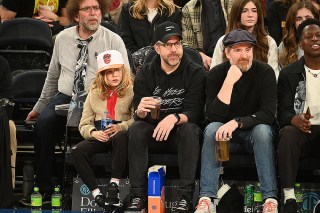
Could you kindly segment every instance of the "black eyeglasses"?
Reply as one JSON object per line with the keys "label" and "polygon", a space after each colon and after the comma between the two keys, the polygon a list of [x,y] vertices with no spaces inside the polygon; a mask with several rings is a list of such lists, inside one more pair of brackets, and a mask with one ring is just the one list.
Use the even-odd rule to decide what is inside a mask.
{"label": "black eyeglasses", "polygon": [[171,50],[173,46],[176,48],[180,48],[182,46],[182,42],[181,40],[173,43],[168,43],[168,42],[166,43],[158,42],[158,44],[164,47],[168,50]]}
{"label": "black eyeglasses", "polygon": [[92,9],[96,12],[100,10],[100,6],[98,5],[94,5],[96,6],[88,6],[81,8],[78,9],[84,12],[88,12],[92,11]]}

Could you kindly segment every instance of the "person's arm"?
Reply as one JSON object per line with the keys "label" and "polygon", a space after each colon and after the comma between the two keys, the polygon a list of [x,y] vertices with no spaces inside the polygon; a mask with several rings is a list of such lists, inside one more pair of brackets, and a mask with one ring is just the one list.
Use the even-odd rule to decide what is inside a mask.
{"label": "person's arm", "polygon": [[54,95],[56,95],[58,91],[58,81],[60,76],[61,70],[61,66],[59,62],[59,56],[60,46],[61,40],[59,34],[56,39],[51,60],[44,85],[39,99],[35,106],[34,105],[33,111],[37,112],[37,113],[41,114],[42,111],[50,101]]}
{"label": "person's arm", "polygon": [[277,116],[280,127],[283,127],[291,124],[291,120],[296,114],[294,108],[294,99],[295,93],[296,92],[291,89],[291,84],[289,80],[288,72],[286,71],[288,67],[283,69],[280,73],[278,80],[277,91],[278,97],[277,112]]}
{"label": "person's arm", "polygon": [[126,102],[124,102],[129,104],[121,107],[127,110],[129,110],[128,113],[129,114],[131,115],[129,120],[123,121],[120,123],[118,125],[121,131],[122,130],[128,130],[129,126],[134,122],[133,114],[134,116],[134,109],[132,101],[133,97],[133,86],[130,86],[126,91],[126,96],[125,94]]}
{"label": "person's arm", "polygon": [[133,89],[134,93],[133,100],[133,104],[135,112],[135,120],[139,120],[143,119],[148,120],[150,119],[150,115],[149,117],[145,109],[147,109],[151,106],[148,105],[154,105],[150,102],[153,101],[150,99],[149,101],[149,97],[152,96],[152,91],[149,90],[149,87],[147,78],[144,74],[149,71],[149,64],[147,65],[142,67],[140,71],[136,74],[134,81],[134,85]]}
{"label": "person's arm", "polygon": [[[228,114],[228,112],[231,100],[231,97],[234,85],[240,78],[242,75],[242,73],[237,66],[233,65],[229,67],[229,63],[225,63],[211,69],[207,76],[206,83],[206,113],[210,121],[223,121]],[[224,74],[222,69],[226,69],[228,70],[226,75]]]}
{"label": "person's arm", "polygon": [[[182,29],[183,45],[192,47],[198,51],[203,61],[204,67],[206,71],[210,71],[209,70],[211,63],[211,57],[207,56],[205,52],[202,47],[202,41],[200,45],[198,40],[197,39],[197,35],[198,37],[201,33],[202,35],[201,29],[201,25],[200,21],[201,21],[199,17],[195,18],[194,16],[200,15],[200,8],[202,7],[196,7],[195,6],[194,11],[190,12],[189,9],[190,9],[188,4],[187,4],[183,7],[182,12]],[[192,12],[193,18],[196,20],[192,20],[191,14]],[[193,26],[193,22],[198,22],[194,24]]]}
{"label": "person's arm", "polygon": [[214,51],[212,58],[210,69],[211,69],[215,66],[222,63],[223,61],[223,57],[224,47],[222,41],[224,37],[225,36],[223,36],[218,39],[220,40],[218,40],[215,48]]}
{"label": "person's arm", "polygon": [[[186,121],[195,123],[199,123],[201,121],[203,114],[204,110],[205,96],[205,75],[206,77],[205,71],[203,68],[197,65],[193,64],[193,66],[190,66],[190,69],[196,69],[193,73],[192,78],[188,87],[186,90],[185,96],[183,102],[183,110],[179,114],[183,114],[187,117]],[[180,121],[181,122],[184,120]]]}
{"label": "person's arm", "polygon": [[58,15],[51,11],[45,7],[40,5],[39,7],[38,14],[38,15],[33,18],[35,18],[43,21],[49,24],[50,28],[51,27],[53,26],[53,22],[57,22],[62,26],[66,26],[70,24],[70,22],[67,17],[66,10],[66,8],[62,8],[61,11],[61,16]]}
{"label": "person's arm", "polygon": [[268,64],[266,69],[266,67],[261,67],[256,69],[265,69],[262,76],[258,76],[260,77],[260,87],[261,89],[259,97],[259,104],[257,107],[257,111],[254,113],[244,117],[240,117],[242,123],[242,127],[241,128],[245,129],[249,129],[259,124],[266,124],[271,126],[273,123],[275,119],[276,114],[277,96],[277,84],[275,75],[273,70]]}
{"label": "person's arm", "polygon": [[95,118],[96,116],[93,110],[91,101],[92,99],[92,92],[90,91],[87,96],[85,103],[84,103],[82,115],[79,125],[79,130],[81,135],[86,139],[94,138],[91,135],[92,131],[96,131],[96,129],[94,125]]}
{"label": "person's arm", "polygon": [[275,73],[276,77],[276,79],[278,79],[279,73],[278,53],[278,49],[277,45],[275,41],[272,37],[268,36],[268,43],[269,47],[268,56],[268,63],[273,69]]}
{"label": "person's arm", "polygon": [[126,48],[128,48],[129,49],[131,53],[133,53],[139,49],[135,40],[134,39],[133,33],[131,29],[131,27],[135,27],[134,26],[130,26],[130,15],[129,11],[131,3],[130,4],[124,5],[121,12],[118,25],[118,30],[119,34],[123,40],[125,44]]}
{"label": "person's arm", "polygon": [[6,20],[9,20],[15,18],[17,13],[8,9],[2,5],[1,6],[0,12],[1,20],[2,22]]}

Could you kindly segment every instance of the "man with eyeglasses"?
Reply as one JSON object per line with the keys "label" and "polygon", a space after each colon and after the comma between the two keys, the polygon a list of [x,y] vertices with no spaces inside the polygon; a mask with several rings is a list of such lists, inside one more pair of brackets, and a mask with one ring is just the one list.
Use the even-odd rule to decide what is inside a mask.
{"label": "man with eyeglasses", "polygon": [[[171,211],[180,212],[192,212],[192,206],[191,202],[194,191],[195,175],[197,167],[199,154],[200,140],[202,132],[198,125],[203,119],[204,100],[205,72],[203,68],[189,59],[183,52],[181,41],[182,36],[180,27],[176,24],[171,22],[165,22],[155,27],[154,39],[155,43],[154,47],[157,54],[150,63],[145,64],[136,76],[134,84],[134,95],[133,102],[135,110],[135,121],[128,130],[129,138],[128,156],[129,160],[129,176],[131,184],[130,197],[131,195],[131,201],[126,211],[129,212],[146,210],[147,202],[147,184],[148,152],[157,153],[178,153],[180,177],[180,181],[178,191],[179,200],[176,207]],[[158,118],[154,118],[150,112],[156,108],[156,100],[151,96],[157,96],[162,99]]]}
{"label": "man with eyeglasses", "polygon": [[[278,120],[281,128],[279,133],[278,144],[278,162],[280,182],[283,190],[284,204],[283,213],[289,213],[298,212],[299,208],[297,202],[301,202],[301,197],[295,196],[295,184],[299,166],[299,161],[306,158],[318,158],[320,145],[320,87],[320,21],[315,19],[307,19],[298,26],[297,33],[297,37],[299,41],[299,47],[304,51],[304,55],[297,61],[284,68],[280,73],[278,81]],[[314,211],[319,213],[319,207]]]}
{"label": "man with eyeglasses", "polygon": [[128,60],[126,49],[121,37],[102,26],[100,26],[105,0],[69,0],[66,7],[70,21],[78,24],[61,32],[56,38],[53,53],[46,80],[40,97],[33,109],[27,116],[27,120],[36,120],[35,127],[35,144],[36,184],[43,193],[47,191],[50,196],[53,188],[52,176],[53,177],[53,164],[55,146],[63,137],[66,125],[66,118],[62,116],[58,116],[55,111],[55,106],[58,105],[70,103],[71,97],[80,92],[86,92],[93,82],[96,76],[97,65],[96,58],[98,54],[107,50],[117,50],[122,54],[124,61],[126,67],[130,67]]}

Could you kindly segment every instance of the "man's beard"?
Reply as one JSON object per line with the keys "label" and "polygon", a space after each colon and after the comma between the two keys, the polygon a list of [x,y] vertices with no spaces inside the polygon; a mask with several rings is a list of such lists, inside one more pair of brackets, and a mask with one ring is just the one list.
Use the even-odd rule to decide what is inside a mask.
{"label": "man's beard", "polygon": [[238,65],[238,68],[242,71],[240,72],[245,72],[249,70],[251,68],[252,64],[252,60],[244,60],[248,62],[246,64],[238,62],[241,61],[245,61],[243,60],[238,60],[237,67]]}
{"label": "man's beard", "polygon": [[174,55],[177,57],[177,60],[174,60],[174,62],[168,58],[162,60],[166,63],[166,64],[171,66],[175,66],[179,64],[181,60],[181,56],[180,56],[177,54]]}
{"label": "man's beard", "polygon": [[100,24],[99,20],[96,24],[92,24],[82,23],[82,25],[83,29],[89,32],[95,32],[98,28]]}

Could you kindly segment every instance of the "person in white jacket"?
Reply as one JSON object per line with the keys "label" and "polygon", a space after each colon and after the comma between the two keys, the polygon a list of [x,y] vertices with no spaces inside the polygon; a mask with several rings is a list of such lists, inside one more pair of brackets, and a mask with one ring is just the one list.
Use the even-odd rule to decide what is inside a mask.
{"label": "person in white jacket", "polygon": [[[231,9],[229,17],[227,29],[227,33],[238,28],[247,30],[255,36],[257,40],[257,44],[253,51],[254,55],[254,59],[267,63],[273,68],[277,78],[279,74],[278,63],[278,50],[277,45],[273,38],[269,36],[265,30],[263,12],[260,2],[257,0],[235,0]],[[222,41],[224,37],[223,35],[218,41],[215,48],[212,58],[210,69],[219,64],[227,60],[224,54],[224,47]]]}

